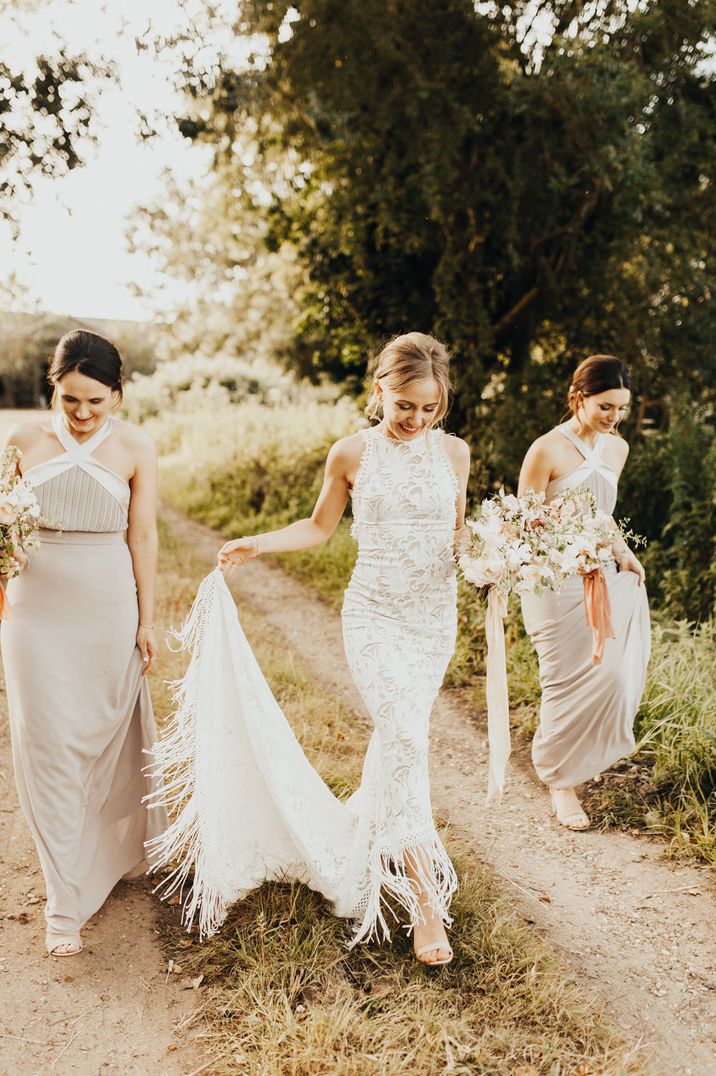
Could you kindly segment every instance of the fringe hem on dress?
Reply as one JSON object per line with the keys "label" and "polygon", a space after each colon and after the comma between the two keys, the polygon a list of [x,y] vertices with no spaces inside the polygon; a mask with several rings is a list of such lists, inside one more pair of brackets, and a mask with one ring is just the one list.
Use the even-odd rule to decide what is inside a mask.
{"label": "fringe hem on dress", "polygon": [[[435,830],[412,835],[396,844],[383,838],[366,847],[366,866],[347,878],[359,817],[332,794],[309,763],[263,677],[239,624],[234,601],[217,569],[203,580],[183,628],[172,633],[180,649],[192,654],[185,676],[172,684],[174,710],[147,768],[164,782],[144,799],[151,807],[165,807],[175,817],[166,830],[146,844],[150,873],[172,867],[155,889],[163,900],[177,894],[182,905],[182,922],[189,931],[196,920],[201,940],[218,932],[231,905],[266,881],[300,881],[325,896],[338,916],[353,920],[355,930],[349,948],[366,941],[390,941],[389,914],[398,922],[395,905],[406,913],[408,931],[425,918],[409,868],[415,873],[433,913],[450,926],[449,904],[458,884],[455,871]],[[258,833],[257,846],[248,853],[239,836],[259,831],[270,811],[280,820],[278,829]],[[278,757],[300,786],[301,799],[291,798],[276,767]],[[211,819],[230,819],[218,841]],[[248,791],[249,814],[238,804],[238,790]]]}

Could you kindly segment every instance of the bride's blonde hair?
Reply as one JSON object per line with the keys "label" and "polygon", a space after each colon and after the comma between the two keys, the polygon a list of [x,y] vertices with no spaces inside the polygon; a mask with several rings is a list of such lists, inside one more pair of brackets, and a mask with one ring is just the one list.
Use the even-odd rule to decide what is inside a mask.
{"label": "bride's blonde hair", "polygon": [[433,376],[439,388],[440,399],[434,414],[432,425],[438,425],[446,415],[450,404],[451,388],[449,374],[450,353],[445,345],[429,335],[418,332],[411,332],[394,337],[381,350],[371,365],[372,384],[364,412],[371,418],[381,419],[382,415],[382,399],[375,389],[375,382],[385,379],[391,391],[399,392],[415,382]]}

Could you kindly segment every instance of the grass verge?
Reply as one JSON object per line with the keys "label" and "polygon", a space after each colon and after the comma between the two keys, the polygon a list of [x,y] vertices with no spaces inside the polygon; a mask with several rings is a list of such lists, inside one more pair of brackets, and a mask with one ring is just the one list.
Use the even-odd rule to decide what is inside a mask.
{"label": "grass verge", "polygon": [[[598,1013],[586,1003],[531,928],[498,893],[490,873],[453,840],[449,843],[462,883],[455,905],[455,963],[438,974],[422,968],[411,958],[408,939],[398,929],[393,947],[346,949],[347,925],[331,916],[320,897],[301,885],[266,885],[235,907],[219,936],[202,945],[175,928],[166,938],[169,953],[184,976],[203,979],[215,1073],[367,1076],[407,1072],[473,1074],[618,1076],[642,1072],[639,1062],[603,1024]],[[366,745],[364,736],[356,737],[354,716],[306,676],[296,658],[243,609],[242,621],[275,692],[312,761],[339,794],[356,786]],[[157,619],[162,628],[181,622],[206,567],[181,540],[163,526]],[[158,717],[167,712],[168,698],[162,680],[180,676],[186,657],[163,649],[153,690]]]}

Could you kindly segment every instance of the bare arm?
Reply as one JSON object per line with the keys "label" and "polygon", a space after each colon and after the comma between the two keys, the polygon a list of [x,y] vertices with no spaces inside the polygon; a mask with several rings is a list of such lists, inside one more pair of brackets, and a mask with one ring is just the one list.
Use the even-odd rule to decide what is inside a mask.
{"label": "bare arm", "polygon": [[2,442],[1,448],[4,449],[12,445],[19,449],[21,459],[24,452],[29,448],[32,443],[33,434],[37,436],[38,428],[37,424],[32,425],[27,422],[22,422],[13,426],[7,433]]}
{"label": "bare arm", "polygon": [[260,552],[278,553],[295,551],[320,545],[332,536],[344,512],[349,493],[348,473],[357,465],[356,455],[360,452],[359,444],[353,436],[334,443],[329,453],[326,463],[322,488],[311,516],[298,521],[278,530],[264,533],[257,537],[236,539],[225,543],[219,551],[218,558],[220,569],[226,570],[255,556]]}
{"label": "bare arm", "polygon": [[131,492],[127,539],[137,586],[139,621],[137,643],[145,663],[144,674],[151,670],[157,650],[153,627],[154,597],[158,544],[156,517],[157,481],[157,461],[155,449],[150,439],[143,432],[136,448],[137,460],[134,473],[130,482]]}
{"label": "bare arm", "polygon": [[517,495],[522,496],[528,488],[538,492],[545,492],[552,473],[552,465],[551,454],[541,437],[531,445],[525,456],[520,472]]}
{"label": "bare arm", "polygon": [[462,542],[466,535],[465,521],[467,490],[470,468],[470,452],[469,445],[463,440],[453,436],[446,438],[446,446],[449,458],[458,480],[458,494],[456,504],[455,547],[456,556],[459,551]]}

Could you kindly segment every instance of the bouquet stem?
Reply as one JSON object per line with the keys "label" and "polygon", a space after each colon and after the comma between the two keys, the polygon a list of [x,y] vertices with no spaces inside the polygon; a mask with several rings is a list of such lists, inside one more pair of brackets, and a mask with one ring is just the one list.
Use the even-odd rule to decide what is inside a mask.
{"label": "bouquet stem", "polygon": [[13,613],[11,605],[6,595],[4,586],[0,583],[0,620],[9,620],[13,618]]}

